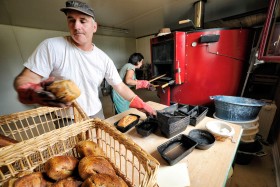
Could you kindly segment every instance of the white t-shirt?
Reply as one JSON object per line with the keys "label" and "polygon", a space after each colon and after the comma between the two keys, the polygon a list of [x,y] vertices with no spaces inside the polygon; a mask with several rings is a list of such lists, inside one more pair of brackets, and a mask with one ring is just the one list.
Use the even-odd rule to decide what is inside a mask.
{"label": "white t-shirt", "polygon": [[111,85],[116,85],[122,82],[117,70],[112,60],[104,52],[94,45],[93,51],[84,51],[75,46],[71,41],[69,36],[65,37],[57,37],[44,40],[36,49],[26,62],[24,64],[25,67],[38,74],[46,78],[53,76],[59,78],[63,77],[63,79],[70,79],[75,82],[81,91],[81,95],[77,99],[77,101],[87,114],[88,116],[92,116],[101,110],[102,105],[98,95],[100,86],[104,78]]}

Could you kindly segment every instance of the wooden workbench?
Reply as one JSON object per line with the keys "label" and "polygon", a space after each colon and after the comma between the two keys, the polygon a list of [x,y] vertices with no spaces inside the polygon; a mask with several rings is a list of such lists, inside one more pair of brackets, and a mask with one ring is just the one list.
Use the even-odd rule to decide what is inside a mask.
{"label": "wooden workbench", "polygon": [[[242,128],[241,126],[229,123],[233,127],[235,131],[233,138],[237,143],[233,143],[230,139],[227,139],[223,142],[217,140],[214,144],[210,149],[206,150],[202,150],[196,149],[179,162],[176,164],[182,163],[186,163],[188,169],[188,173],[190,182],[190,186],[197,187],[216,187],[225,186],[228,176],[231,167],[233,162],[242,133]],[[158,132],[147,137],[143,138],[141,135],[137,134],[136,130],[137,129],[133,128],[125,133],[136,143],[149,153],[160,162],[160,167],[170,167],[161,157],[157,150],[157,147],[168,140],[168,139],[164,137]],[[120,119],[124,116],[130,114],[136,114],[140,115],[142,121],[146,118],[145,114],[135,109],[131,109],[127,111],[104,120],[112,124]],[[209,121],[218,119],[208,118],[210,117],[205,117],[201,122],[194,127],[190,125],[188,125],[187,129],[181,133],[188,134],[190,130],[195,129],[205,129],[205,124]],[[148,104],[156,110],[164,109],[167,106],[152,102],[149,101]]]}

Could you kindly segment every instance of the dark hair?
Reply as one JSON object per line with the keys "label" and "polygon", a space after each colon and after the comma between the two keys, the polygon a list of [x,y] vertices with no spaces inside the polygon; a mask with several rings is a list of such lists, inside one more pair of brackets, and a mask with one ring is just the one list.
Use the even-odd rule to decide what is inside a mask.
{"label": "dark hair", "polygon": [[144,58],[142,54],[140,53],[133,53],[129,58],[128,63],[130,63],[134,65],[137,65],[139,61],[143,60]]}

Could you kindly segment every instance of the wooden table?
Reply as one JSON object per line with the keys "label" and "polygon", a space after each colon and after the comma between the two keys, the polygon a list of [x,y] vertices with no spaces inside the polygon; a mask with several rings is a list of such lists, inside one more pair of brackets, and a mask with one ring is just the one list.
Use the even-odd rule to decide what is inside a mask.
{"label": "wooden table", "polygon": [[[228,123],[234,128],[235,132],[233,139],[237,142],[233,143],[230,139],[227,139],[223,142],[217,140],[210,149],[206,150],[202,150],[196,149],[184,158],[184,159],[177,163],[186,163],[188,168],[188,172],[190,181],[190,186],[197,187],[216,187],[225,186],[228,176],[230,170],[239,144],[242,133],[242,127],[234,124]],[[125,133],[136,143],[149,153],[160,162],[160,167],[170,167],[161,157],[157,150],[157,147],[164,142],[168,141],[168,139],[164,137],[158,132],[149,136],[144,138],[136,132],[135,127]],[[146,118],[145,114],[135,109],[131,109],[127,111],[104,120],[112,124],[120,119],[124,116],[130,114],[135,114],[140,115],[142,121]],[[194,126],[189,125],[186,130],[181,133],[188,134],[190,130],[195,129],[205,129],[205,124],[209,121],[218,119],[208,118],[210,117],[205,117],[201,122],[194,127]],[[156,110],[159,110],[167,107],[164,105],[149,101],[148,104]]]}

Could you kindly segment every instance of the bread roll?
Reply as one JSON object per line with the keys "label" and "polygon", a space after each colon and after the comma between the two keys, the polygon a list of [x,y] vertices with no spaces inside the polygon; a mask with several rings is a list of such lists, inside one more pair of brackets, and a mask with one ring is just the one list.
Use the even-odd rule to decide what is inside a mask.
{"label": "bread roll", "polygon": [[43,174],[40,172],[36,172],[29,174],[19,178],[14,182],[14,186],[12,187],[46,187],[47,185],[47,181],[43,178]]}
{"label": "bread roll", "polygon": [[68,177],[68,178],[60,180],[53,184],[52,187],[79,187],[82,183],[82,181],[77,180],[72,177]]}
{"label": "bread roll", "polygon": [[57,180],[64,179],[72,175],[77,167],[79,162],[78,159],[72,156],[57,156],[50,158],[45,164],[45,170],[48,177],[54,180]]}
{"label": "bread roll", "polygon": [[32,171],[23,171],[19,173],[16,175],[17,176],[11,178],[3,184],[3,187],[13,187],[15,182],[17,179],[33,173]]}
{"label": "bread roll", "polygon": [[50,85],[46,87],[46,90],[52,92],[57,98],[60,102],[65,102],[63,103],[71,102],[76,99],[76,98],[80,96],[81,93],[79,88],[78,87],[73,81],[69,80],[58,80],[60,81],[55,81]]}
{"label": "bread roll", "polygon": [[32,174],[34,172],[30,171],[23,171],[19,173],[15,176],[18,178],[25,176],[29,174]]}
{"label": "bread roll", "polygon": [[14,144],[14,143],[18,143],[18,141],[5,136],[1,134],[0,135],[0,147],[3,147]]}
{"label": "bread roll", "polygon": [[86,179],[83,183],[81,187],[126,187],[127,185],[121,182],[119,177],[115,175],[112,175],[102,174],[101,173],[99,174],[92,175]]}
{"label": "bread roll", "polygon": [[85,180],[88,177],[94,174],[101,173],[112,175],[116,175],[115,171],[113,167],[109,161],[106,158],[98,156],[88,156],[81,159],[78,166],[78,171],[81,178]]}
{"label": "bread roll", "polygon": [[137,116],[132,115],[129,115],[125,116],[119,121],[117,125],[120,127],[125,127],[129,125],[138,119]]}
{"label": "bread roll", "polygon": [[128,186],[124,180],[120,177],[118,177],[121,183],[122,187],[128,187]]}
{"label": "bread roll", "polygon": [[11,178],[3,184],[3,187],[14,187],[14,185],[15,181],[19,178],[13,177]]}
{"label": "bread roll", "polygon": [[81,141],[77,143],[75,147],[77,151],[80,155],[81,157],[90,156],[90,155],[95,156],[105,156],[105,154],[101,148],[94,142],[89,140],[84,140],[86,141]]}

